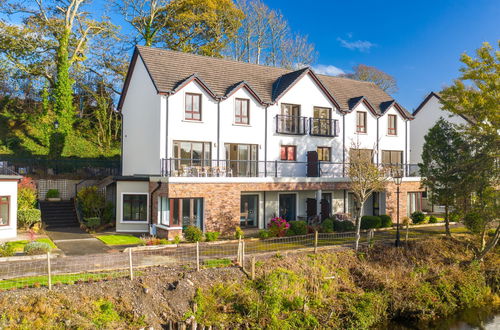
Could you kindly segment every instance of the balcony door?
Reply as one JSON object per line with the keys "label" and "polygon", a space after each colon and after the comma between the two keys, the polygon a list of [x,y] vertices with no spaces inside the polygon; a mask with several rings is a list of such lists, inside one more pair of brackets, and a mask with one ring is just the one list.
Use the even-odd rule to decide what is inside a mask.
{"label": "balcony door", "polygon": [[257,145],[243,144],[225,144],[227,165],[231,170],[233,176],[244,177],[252,177],[257,176],[258,163],[257,152]]}
{"label": "balcony door", "polygon": [[314,107],[313,114],[312,125],[312,134],[322,136],[332,136],[331,112],[331,108]]}
{"label": "balcony door", "polygon": [[281,118],[280,122],[281,126],[281,130],[286,133],[299,134],[301,130],[300,105],[286,104],[282,104],[281,111]]}

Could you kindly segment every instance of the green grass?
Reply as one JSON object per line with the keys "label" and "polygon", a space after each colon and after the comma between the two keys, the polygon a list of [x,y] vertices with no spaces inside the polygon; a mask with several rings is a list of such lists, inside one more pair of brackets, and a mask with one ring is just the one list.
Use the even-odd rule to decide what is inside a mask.
{"label": "green grass", "polygon": [[113,246],[118,245],[137,245],[142,243],[141,239],[132,235],[101,235],[97,236],[97,238],[107,245]]}
{"label": "green grass", "polygon": [[[23,252],[24,250],[25,245],[29,243],[29,241],[27,240],[22,240],[18,241],[14,241],[8,242],[6,244],[14,249],[15,252]],[[38,242],[48,243],[52,248],[53,249],[57,249],[57,247],[52,241],[50,238],[41,238],[34,240]]]}
{"label": "green grass", "polygon": [[[74,284],[77,282],[84,282],[105,280],[124,277],[129,275],[128,271],[123,271],[119,272],[91,273],[56,275],[52,275],[51,279],[53,285],[66,284]],[[33,287],[48,286],[48,276],[35,276],[33,277],[26,277],[13,279],[9,279],[0,281],[0,290],[6,290],[18,288]],[[142,275],[142,272],[135,271],[133,275],[138,276]]]}
{"label": "green grass", "polygon": [[227,259],[208,259],[210,260],[206,260],[203,262],[203,266],[207,268],[226,267],[232,264],[231,260]]}

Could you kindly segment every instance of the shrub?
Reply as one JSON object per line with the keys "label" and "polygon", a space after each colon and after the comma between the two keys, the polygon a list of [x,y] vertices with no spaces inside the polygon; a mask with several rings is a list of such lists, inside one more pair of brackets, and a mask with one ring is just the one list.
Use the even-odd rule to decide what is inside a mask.
{"label": "shrub", "polygon": [[140,238],[142,240],[142,244],[141,245],[151,246],[154,245],[166,245],[171,244],[171,242],[164,238],[159,238],[152,236],[144,236]]}
{"label": "shrub", "polygon": [[31,209],[35,207],[37,198],[37,190],[35,185],[31,179],[27,177],[23,177],[18,185],[18,210]]}
{"label": "shrub", "polygon": [[184,231],[184,235],[185,239],[189,242],[198,242],[202,240],[203,238],[203,232],[198,227],[194,226],[187,226]]}
{"label": "shrub", "polygon": [[306,235],[307,233],[307,223],[304,221],[291,221],[289,224],[290,226],[287,232],[288,237],[289,236],[298,235]]}
{"label": "shrub", "polygon": [[269,231],[265,229],[261,229],[259,232],[259,238],[264,239],[268,238],[270,237],[270,233]]}
{"label": "shrub", "polygon": [[410,217],[411,218],[413,223],[416,224],[423,223],[425,221],[425,217],[424,213],[420,211],[415,211],[417,212],[413,212]]}
{"label": "shrub", "polygon": [[338,232],[344,232],[353,231],[355,230],[355,226],[354,223],[348,220],[333,220],[333,231]]}
{"label": "shrub", "polygon": [[361,229],[369,229],[380,228],[382,222],[380,217],[378,216],[363,216],[361,219],[361,223],[360,225]]}
{"label": "shrub", "polygon": [[207,232],[205,233],[205,237],[206,241],[212,242],[210,241],[215,241],[219,238],[220,234],[220,232],[216,232],[218,231],[214,232]]}
{"label": "shrub", "polygon": [[97,228],[101,223],[101,219],[98,217],[90,217],[88,218],[84,218],[84,223],[88,228],[93,229]]}
{"label": "shrub", "polygon": [[240,226],[238,226],[235,228],[235,232],[234,237],[237,238],[235,239],[244,238],[244,234],[243,231]]}
{"label": "shrub", "polygon": [[13,256],[15,253],[13,246],[9,244],[5,243],[0,243],[0,257],[4,257]]}
{"label": "shrub", "polygon": [[59,190],[55,189],[49,189],[47,192],[45,197],[48,198],[59,198],[60,195]]}
{"label": "shrub", "polygon": [[438,221],[437,217],[436,217],[432,215],[429,217],[429,223],[437,223]]}
{"label": "shrub", "polygon": [[178,235],[177,234],[174,238],[173,243],[175,244],[179,244],[181,241],[181,237]]}
{"label": "shrub", "polygon": [[330,218],[326,218],[321,224],[321,231],[325,233],[330,233],[334,231],[334,220]]}
{"label": "shrub", "polygon": [[27,255],[37,255],[44,254],[50,252],[52,248],[51,248],[50,244],[43,242],[31,241],[33,242],[30,242],[24,246],[24,253]]}
{"label": "shrub", "polygon": [[37,209],[32,208],[30,209],[19,209],[17,213],[17,217],[18,225],[21,228],[29,229],[30,228],[35,224],[40,223],[41,221],[41,211]]}
{"label": "shrub", "polygon": [[277,237],[281,237],[285,236],[288,229],[289,229],[290,225],[286,220],[279,217],[272,218],[269,224],[268,227],[270,234],[270,236]]}
{"label": "shrub", "polygon": [[387,215],[380,215],[381,223],[381,227],[384,228],[388,227],[392,227],[393,224],[392,221],[391,217]]}
{"label": "shrub", "polygon": [[474,234],[478,234],[482,232],[484,228],[484,224],[483,219],[479,213],[473,211],[467,213],[464,218],[463,221],[466,227]]}
{"label": "shrub", "polygon": [[77,199],[83,213],[83,217],[101,217],[106,206],[105,199],[102,193],[99,192],[95,186],[91,186],[83,188],[79,191],[77,195]]}

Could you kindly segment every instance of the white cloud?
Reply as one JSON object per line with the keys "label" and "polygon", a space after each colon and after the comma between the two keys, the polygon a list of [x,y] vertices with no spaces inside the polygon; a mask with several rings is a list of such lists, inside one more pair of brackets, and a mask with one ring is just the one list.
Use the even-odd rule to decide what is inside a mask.
{"label": "white cloud", "polygon": [[351,41],[345,40],[339,37],[337,39],[342,47],[352,50],[357,50],[363,52],[367,52],[373,47],[377,45],[369,41],[363,40]]}
{"label": "white cloud", "polygon": [[319,64],[317,65],[312,67],[312,68],[315,73],[328,75],[333,76],[334,76],[346,73],[341,69],[332,65],[329,65]]}

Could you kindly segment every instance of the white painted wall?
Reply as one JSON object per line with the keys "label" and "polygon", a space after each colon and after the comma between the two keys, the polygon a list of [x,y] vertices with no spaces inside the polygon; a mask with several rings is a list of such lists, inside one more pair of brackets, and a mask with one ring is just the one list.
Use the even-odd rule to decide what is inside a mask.
{"label": "white painted wall", "polygon": [[161,96],[157,94],[156,90],[140,57],[137,60],[130,82],[127,94],[122,108],[123,122],[123,139],[122,144],[123,152],[122,156],[123,162],[123,175],[143,175],[154,174],[158,175],[160,172],[160,153],[161,149],[160,138],[160,124]]}
{"label": "white painted wall", "polygon": [[413,164],[417,164],[422,161],[421,156],[423,146],[425,141],[424,138],[430,128],[432,128],[441,117],[451,123],[461,125],[467,124],[466,120],[459,116],[455,115],[443,110],[438,98],[434,96],[432,96],[416,115],[414,120],[410,124],[411,128],[410,141],[410,162]]}
{"label": "white painted wall", "polygon": [[10,200],[9,215],[9,226],[0,226],[0,239],[12,238],[17,236],[17,188],[18,180],[11,180],[5,181],[0,178],[0,196],[9,196]]}
{"label": "white painted wall", "polygon": [[148,221],[138,223],[132,222],[123,222],[123,193],[140,194],[148,194],[148,205],[147,214],[149,220],[150,212],[149,187],[149,181],[116,181],[116,232],[149,232],[149,228]]}
{"label": "white painted wall", "polygon": [[[410,125],[407,125],[407,122],[395,108],[391,106],[378,120],[379,122],[379,146],[378,161],[382,162],[382,150],[391,151],[403,151],[403,163],[406,159],[405,156],[405,152],[408,153],[409,151],[409,145],[407,145],[405,149],[405,143],[409,143]],[[388,135],[388,129],[389,115],[396,115],[397,121],[397,135]],[[407,134],[407,138],[405,141],[405,134]],[[409,155],[407,155],[407,159],[409,162]]]}

